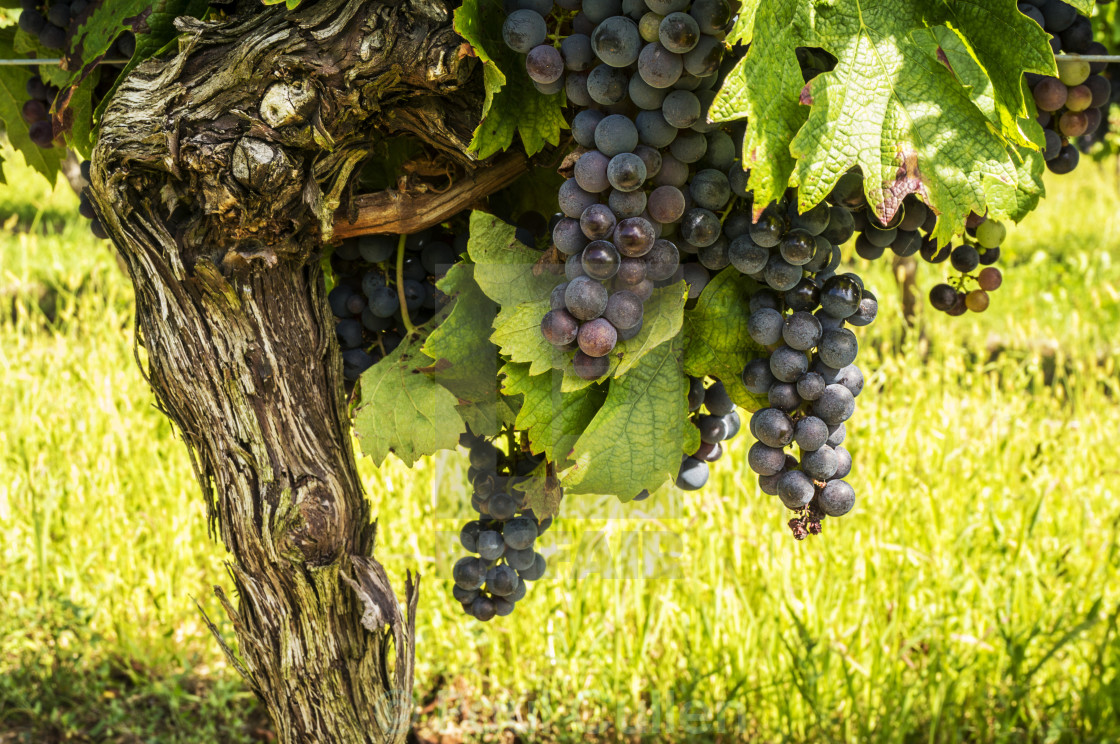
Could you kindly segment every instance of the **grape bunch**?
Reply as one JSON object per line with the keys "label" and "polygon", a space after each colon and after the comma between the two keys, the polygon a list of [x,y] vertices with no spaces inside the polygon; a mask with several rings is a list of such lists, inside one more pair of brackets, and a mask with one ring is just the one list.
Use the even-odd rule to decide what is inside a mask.
{"label": "grape bunch", "polygon": [[[797,539],[820,532],[822,518],[844,516],[854,505],[855,491],[844,479],[852,469],[851,456],[843,446],[847,422],[855,411],[855,399],[862,391],[865,378],[855,362],[860,344],[850,327],[868,326],[877,316],[877,299],[854,273],[835,273],[840,263],[840,245],[854,234],[854,218],[845,206],[827,200],[803,214],[798,214],[794,193],[781,202],[767,206],[757,223],[732,227],[731,264],[767,287],[751,295],[748,334],[765,352],[747,364],[742,373],[743,385],[753,394],[766,397],[768,406],[753,413],[748,427],[757,441],[748,452],[748,465],[758,475],[761,491],[778,497],[786,507],[798,513],[789,523]],[[796,444],[800,457],[785,452]]]}
{"label": "grape bunch", "polygon": [[1105,141],[1110,131],[1114,129],[1108,113],[1111,106],[1120,102],[1120,66],[1116,63],[1107,63],[1106,68],[1101,74],[1107,78],[1111,86],[1111,94],[1107,105],[1101,108],[1102,113],[1101,122],[1095,130],[1090,130],[1076,140],[1078,149],[1086,155],[1095,144]]}
{"label": "grape bunch", "polygon": [[[735,437],[741,428],[741,419],[736,406],[728,394],[722,382],[716,380],[706,386],[702,378],[691,377],[690,382],[688,401],[692,422],[700,432],[701,444],[696,452],[683,458],[675,484],[683,490],[698,490],[706,484],[709,478],[709,464],[719,460],[724,452],[722,442]],[[701,407],[707,410],[701,414]]]}
{"label": "grape bunch", "polygon": [[330,260],[335,283],[328,295],[328,301],[336,320],[335,330],[342,352],[345,380],[351,387],[364,371],[395,349],[405,337],[409,324],[415,327],[431,319],[448,300],[434,285],[466,251],[468,236],[467,225],[455,219],[455,228],[433,228],[404,238],[404,251],[398,266],[398,253],[402,236],[390,235],[371,235],[345,240],[335,248]]}
{"label": "grape bunch", "polygon": [[[84,19],[91,4],[85,0],[56,0],[50,3],[39,0],[22,0],[18,23],[21,30],[37,39],[46,50],[63,55],[70,49],[74,31]],[[22,116],[28,127],[28,135],[33,144],[46,151],[62,144],[52,113],[60,91],[57,86],[46,83],[40,74],[35,74],[27,82],[26,89],[29,99],[22,107]],[[95,73],[97,80],[92,96],[92,105],[95,109],[111,91],[124,68],[124,63],[101,63]],[[131,58],[136,48],[136,36],[129,31],[119,36],[106,55],[107,59],[126,60]],[[79,213],[91,222],[91,230],[98,239],[107,239],[108,235],[98,220],[89,195],[84,189],[80,195]],[[81,163],[83,179],[89,183],[89,161]]]}
{"label": "grape bunch", "polygon": [[913,194],[907,196],[889,223],[884,223],[866,208],[862,176],[852,171],[842,176],[832,193],[836,201],[852,211],[854,226],[858,233],[854,245],[856,254],[867,260],[880,259],[888,248],[900,259],[916,255],[934,266],[948,261],[956,273],[947,282],[936,285],[929,294],[932,307],[957,317],[967,311],[982,312],[990,305],[989,292],[998,289],[1002,282],[1002,273],[993,266],[999,259],[1007,228],[997,220],[972,214],[966,224],[966,232],[959,245],[942,246],[931,235],[937,224],[936,214]]}
{"label": "grape bunch", "polygon": [[28,126],[29,136],[33,144],[42,149],[50,149],[54,147],[55,133],[51,115],[51,109],[60,91],[56,86],[46,84],[39,75],[34,75],[27,81],[26,90],[29,98],[23,105],[21,112],[22,118]]}
{"label": "grape bunch", "polygon": [[55,2],[45,2],[41,0],[22,0],[21,5],[22,11],[18,20],[20,28],[27,33],[34,36],[42,46],[49,50],[62,52],[68,48],[71,32],[71,23],[85,12],[89,4],[86,0],[55,0]]}
{"label": "grape bunch", "polygon": [[1002,272],[992,264],[999,260],[1001,244],[1006,236],[1006,227],[997,220],[971,215],[961,245],[944,250],[937,250],[933,258],[943,261],[947,257],[956,273],[944,283],[939,283],[932,288],[929,295],[930,304],[936,309],[953,316],[963,315],[966,311],[983,312],[989,307],[990,299],[989,293],[998,289],[1002,284]]}
{"label": "grape bunch", "polygon": [[510,453],[504,452],[485,438],[476,436],[468,430],[460,440],[469,450],[468,478],[473,486],[472,506],[479,514],[478,519],[467,522],[460,532],[460,544],[472,555],[461,558],[454,565],[452,574],[454,582],[453,595],[468,615],[485,622],[497,616],[507,616],[526,594],[526,582],[540,580],[546,571],[546,559],[533,549],[537,538],[551,527],[552,518],[539,519],[526,504],[524,495],[515,488],[543,463],[543,457],[524,453],[516,445],[513,431],[506,432]]}
{"label": "grape bunch", "polygon": [[[705,157],[714,126],[705,122],[724,51],[722,40],[733,18],[727,0],[565,0],[557,6],[544,0],[519,0],[506,17],[502,35],[509,48],[524,54],[527,73],[542,94],[566,93],[567,101],[579,110],[570,123],[577,148],[571,177],[561,187],[557,196],[563,217],[553,226],[552,243],[566,257],[566,281],[553,292],[550,310],[540,323],[543,337],[560,350],[573,352],[573,372],[585,379],[598,379],[608,372],[610,351],[641,331],[645,303],[658,282],[672,281],[679,271],[681,242],[668,240],[679,228],[683,239],[711,243],[718,237],[718,218],[712,211],[720,186],[727,188],[726,178],[696,185],[709,199],[693,200],[682,191],[692,165]],[[547,42],[549,18],[559,30],[559,47]],[[726,138],[730,160],[734,159],[734,144]]]}
{"label": "grape bunch", "polygon": [[1036,22],[1051,35],[1051,46],[1057,58],[1058,78],[1028,73],[1027,80],[1039,112],[1037,121],[1044,127],[1045,141],[1044,157],[1049,171],[1058,174],[1070,173],[1078,164],[1080,155],[1073,139],[1096,130],[1102,125],[1103,111],[1112,98],[1112,84],[1102,75],[1107,63],[1086,61],[1059,53],[1098,55],[1107,53],[1106,47],[1093,39],[1093,30],[1089,19],[1081,15],[1070,5],[1060,0],[1024,0],[1018,4],[1019,11]]}

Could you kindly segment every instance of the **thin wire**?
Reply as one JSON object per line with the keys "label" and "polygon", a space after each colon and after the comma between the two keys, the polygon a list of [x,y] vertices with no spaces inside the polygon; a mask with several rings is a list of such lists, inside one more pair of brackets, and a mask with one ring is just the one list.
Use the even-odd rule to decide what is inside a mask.
{"label": "thin wire", "polygon": [[[60,66],[64,60],[61,59],[0,59],[0,66],[34,66],[39,65]],[[131,60],[102,60],[98,64],[126,64]]]}
{"label": "thin wire", "polygon": [[1078,54],[1062,54],[1057,56],[1058,59],[1079,59],[1088,62],[1120,62],[1120,55],[1100,55]]}
{"label": "thin wire", "polygon": [[[0,59],[0,66],[31,66],[40,65],[61,66],[63,59]],[[1078,59],[1090,62],[1120,62],[1120,55],[1062,53],[1056,58]],[[97,64],[127,64],[131,60],[123,59],[121,60],[102,60]]]}

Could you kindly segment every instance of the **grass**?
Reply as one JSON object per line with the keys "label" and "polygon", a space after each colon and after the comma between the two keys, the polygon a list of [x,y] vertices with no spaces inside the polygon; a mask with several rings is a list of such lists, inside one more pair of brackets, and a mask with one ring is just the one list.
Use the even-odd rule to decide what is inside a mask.
{"label": "grass", "polygon": [[[867,267],[868,284],[879,289],[881,319],[860,338],[868,385],[848,434],[859,501],[852,515],[827,523],[823,537],[794,543],[781,506],[758,491],[745,465],[746,436],[735,442],[704,491],[689,495],[667,491],[627,508],[605,499],[570,498],[551,536],[552,568],[514,615],[486,626],[464,619],[450,600],[449,572],[458,525],[467,516],[464,457],[452,452],[424,460],[412,472],[396,464],[361,470],[382,526],[377,554],[399,585],[406,569],[422,571],[415,718],[420,736],[438,741],[578,741],[599,740],[823,742],[1103,742],[1120,740],[1120,500],[1118,495],[1120,416],[1120,185],[1114,168],[1083,164],[1074,175],[1049,182],[1050,198],[1007,242],[1004,283],[987,314],[956,319],[926,311],[921,334],[903,329],[888,266]],[[269,725],[201,624],[195,601],[221,619],[209,587],[228,584],[222,548],[207,537],[202,504],[181,442],[158,411],[134,361],[130,290],[107,246],[88,237],[70,192],[22,187],[0,190],[0,218],[15,214],[0,242],[0,742],[246,742],[270,739]],[[69,215],[57,225],[30,225],[40,213]],[[927,269],[918,278],[927,291],[938,273]]]}

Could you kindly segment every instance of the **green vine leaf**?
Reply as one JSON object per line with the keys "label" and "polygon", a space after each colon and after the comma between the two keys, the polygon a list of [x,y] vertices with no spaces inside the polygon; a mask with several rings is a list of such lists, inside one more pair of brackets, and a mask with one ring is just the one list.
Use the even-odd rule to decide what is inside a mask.
{"label": "green vine leaf", "polygon": [[457,446],[460,435],[465,429],[456,407],[459,401],[452,393],[435,381],[429,373],[434,361],[420,350],[418,335],[403,341],[394,351],[365,372],[361,378],[361,396],[355,415],[354,430],[364,453],[380,466],[391,451],[408,466],[413,465],[420,457]]}
{"label": "green vine leaf", "polygon": [[739,10],[727,39],[729,44],[741,43],[745,46],[753,41],[755,19],[755,15],[761,0],[745,0]]}
{"label": "green vine leaf", "polygon": [[562,476],[562,484],[568,493],[614,494],[626,501],[644,489],[653,491],[676,476],[686,444],[695,428],[688,418],[687,395],[689,384],[682,367],[680,341],[676,339],[658,346],[640,360],[627,375],[610,381],[606,399],[573,447],[572,458],[576,464]]}
{"label": "green vine leaf", "polygon": [[[1055,68],[1045,32],[1016,10],[1015,2],[954,3],[932,0],[899,3],[892,0],[838,0],[826,4],[812,0],[778,0],[757,5],[751,49],[727,79],[712,108],[714,120],[747,119],[743,161],[750,165],[756,209],[779,197],[787,185],[798,186],[802,210],[818,203],[846,170],[857,165],[863,170],[868,199],[876,213],[889,220],[908,193],[918,192],[941,216],[937,235],[942,238],[961,232],[971,211],[1018,220],[1026,213],[1020,206],[1042,191],[1033,166],[1021,168],[1021,161],[1041,157],[1035,152],[1018,153],[1018,146],[1034,147],[1019,120],[1032,109],[1020,81],[1023,70],[1051,74]],[[990,80],[999,125],[993,126],[943,60],[929,57],[916,37],[941,25],[952,29]],[[803,85],[794,51],[799,47],[821,47],[838,58],[836,68]],[[1028,198],[1011,197],[1009,191],[1023,191]]]}
{"label": "green vine leaf", "polygon": [[721,379],[733,402],[752,411],[766,405],[765,398],[752,395],[742,384],[741,373],[748,362],[765,351],[751,340],[747,327],[750,314],[749,301],[751,294],[758,289],[758,284],[732,267],[728,267],[715,276],[701,294],[693,308],[685,313],[683,367],[689,375],[700,377],[708,375]]}
{"label": "green vine leaf", "polygon": [[526,153],[531,156],[543,149],[546,144],[558,145],[561,131],[567,127],[562,111],[564,94],[544,95],[537,91],[527,73],[522,56],[505,46],[501,34],[505,15],[501,0],[466,0],[454,13],[454,28],[469,44],[483,65],[484,98],[481,122],[475,132],[470,147],[482,159],[509,148],[516,134],[520,135]]}
{"label": "green vine leaf", "polygon": [[[93,0],[85,12],[84,19],[75,32],[65,62],[65,79],[57,84],[65,90],[61,99],[60,112],[73,105],[71,128],[79,149],[92,139],[97,121],[116,90],[117,85],[136,65],[165,48],[179,34],[174,25],[174,19],[183,15],[201,19],[209,10],[208,0]],[[111,54],[118,37],[127,32],[135,34],[135,50],[113,87],[94,112],[78,105],[90,97],[103,71],[99,66],[101,61]]]}
{"label": "green vine leaf", "polygon": [[436,284],[439,289],[453,298],[450,312],[444,321],[432,331],[421,350],[434,360],[435,380],[462,400],[475,403],[493,400],[497,395],[498,350],[489,339],[497,306],[484,295],[474,278],[475,265],[460,263],[453,266],[444,278]]}
{"label": "green vine leaf", "polygon": [[[26,163],[44,176],[53,184],[56,180],[64,153],[62,148],[41,149],[30,140],[28,124],[24,120],[21,113],[23,104],[27,101],[26,85],[32,74],[29,68],[18,66],[2,66],[0,70],[0,119],[4,124],[9,142],[23,157]],[[7,58],[14,58],[18,55],[15,49],[15,27],[0,29],[0,54]]]}
{"label": "green vine leaf", "polygon": [[548,460],[561,465],[568,461],[573,446],[603,404],[607,391],[605,386],[593,385],[582,390],[566,393],[561,390],[561,375],[533,375],[527,365],[510,363],[503,367],[503,392],[508,396],[522,395],[522,403],[516,419],[517,429],[527,432],[532,452],[546,454]]}
{"label": "green vine leaf", "polygon": [[470,217],[470,237],[468,243],[468,255],[476,265],[475,279],[485,294],[504,308],[548,297],[552,289],[560,280],[546,271],[534,271],[542,254],[518,241],[515,236],[515,227],[490,214],[475,210]]}
{"label": "green vine leaf", "polygon": [[530,473],[528,478],[510,488],[524,493],[527,498],[527,504],[539,519],[557,516],[563,495],[563,490],[558,479],[550,468],[551,463],[546,460]]}
{"label": "green vine leaf", "polygon": [[498,435],[504,426],[513,425],[517,417],[516,399],[511,399],[505,396],[497,395],[491,400],[474,403],[460,403],[457,408],[459,414],[464,423],[468,425],[473,433],[479,436],[494,437]]}

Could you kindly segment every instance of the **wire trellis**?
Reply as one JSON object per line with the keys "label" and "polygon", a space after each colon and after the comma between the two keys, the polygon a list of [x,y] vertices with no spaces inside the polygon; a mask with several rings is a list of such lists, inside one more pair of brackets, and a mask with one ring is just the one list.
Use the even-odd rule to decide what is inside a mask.
{"label": "wire trellis", "polygon": [[[61,66],[63,59],[0,59],[0,66],[33,66],[38,65]],[[1094,54],[1060,54],[1058,59],[1078,59],[1090,62],[1120,62],[1120,55]],[[131,60],[103,60],[98,64],[126,64]]]}

